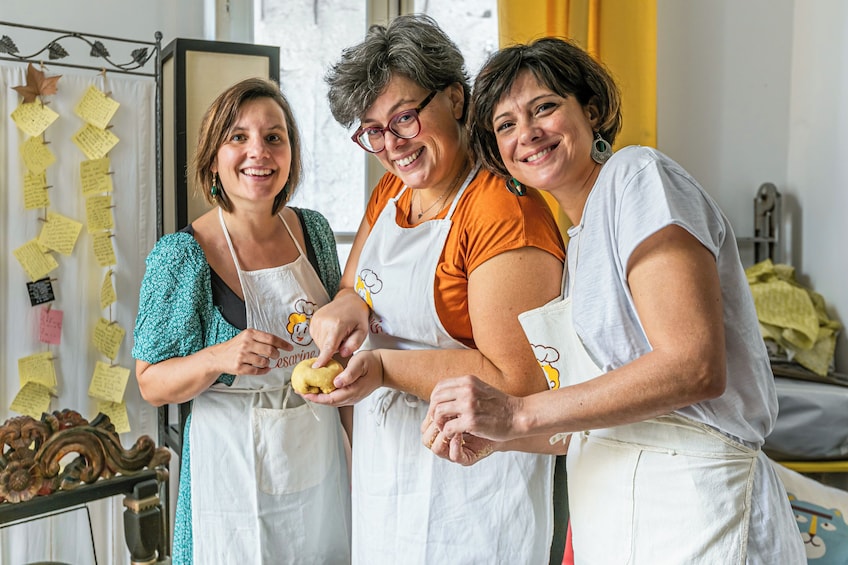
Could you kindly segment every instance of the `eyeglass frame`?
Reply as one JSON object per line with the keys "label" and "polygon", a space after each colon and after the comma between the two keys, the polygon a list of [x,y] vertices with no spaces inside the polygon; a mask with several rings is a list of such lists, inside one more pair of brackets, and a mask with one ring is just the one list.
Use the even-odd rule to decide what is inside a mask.
{"label": "eyeglass frame", "polygon": [[[391,116],[388,121],[388,125],[384,127],[378,126],[360,126],[351,137],[352,141],[369,153],[376,154],[385,150],[385,134],[387,130],[397,137],[403,139],[412,139],[418,136],[421,130],[420,117],[420,113],[429,103],[439,91],[433,89],[428,95],[417,107],[399,112]],[[401,135],[392,129],[392,124],[401,117],[408,114],[412,116],[418,125],[418,129],[414,135],[409,136]],[[359,140],[365,134],[365,130],[378,130],[383,139],[383,147],[375,151],[368,148]]]}

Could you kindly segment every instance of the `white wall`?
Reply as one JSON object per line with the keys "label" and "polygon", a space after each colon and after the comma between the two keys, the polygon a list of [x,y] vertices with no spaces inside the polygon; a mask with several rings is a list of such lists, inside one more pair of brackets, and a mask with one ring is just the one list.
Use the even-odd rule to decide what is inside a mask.
{"label": "white wall", "polygon": [[[848,5],[841,0],[745,0],[658,0],[658,146],[691,172],[722,207],[739,237],[753,236],[753,199],[761,183],[774,182],[783,196],[786,262],[794,264],[800,282],[823,294],[831,316],[844,323],[848,320],[848,266],[841,248],[848,239],[844,215],[848,207],[848,73]],[[837,343],[837,370],[848,373],[848,343],[843,332]]]}
{"label": "white wall", "polygon": [[204,21],[204,0],[147,0],[143,1],[115,0],[1,0],[0,5],[0,20],[7,22],[143,41],[153,41],[155,32],[160,30],[163,35],[163,46],[175,38],[203,39]]}

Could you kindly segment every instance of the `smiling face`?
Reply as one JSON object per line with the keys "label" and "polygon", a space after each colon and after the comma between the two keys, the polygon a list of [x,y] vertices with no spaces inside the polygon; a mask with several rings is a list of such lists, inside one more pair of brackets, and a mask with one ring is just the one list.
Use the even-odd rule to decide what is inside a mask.
{"label": "smiling face", "polygon": [[[375,155],[387,170],[397,175],[411,188],[440,188],[451,184],[456,173],[458,160],[464,160],[467,153],[461,134],[462,125],[458,121],[462,115],[462,109],[464,101],[462,89],[458,84],[454,84],[438,92],[419,113],[420,131],[413,139],[402,139],[389,132],[385,132],[385,149]],[[362,117],[361,126],[386,127],[389,120],[399,112],[416,108],[431,92],[404,76],[395,75],[380,95]]]}
{"label": "smiling face", "polygon": [[548,191],[557,195],[576,187],[579,191],[596,166],[590,155],[597,112],[592,104],[581,106],[574,96],[562,97],[539,83],[530,71],[523,71],[517,77],[511,88],[495,105],[492,124],[501,157],[509,173],[524,184]]}
{"label": "smiling face", "polygon": [[212,170],[219,175],[221,184],[235,209],[267,208],[273,205],[274,198],[281,192],[289,177],[292,158],[285,115],[282,109],[271,97],[261,97],[246,101],[241,107],[238,116],[216,154]]}

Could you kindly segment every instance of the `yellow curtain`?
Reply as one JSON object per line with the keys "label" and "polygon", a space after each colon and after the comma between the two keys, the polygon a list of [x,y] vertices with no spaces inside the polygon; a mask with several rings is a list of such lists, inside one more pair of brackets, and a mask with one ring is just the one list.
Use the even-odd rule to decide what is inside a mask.
{"label": "yellow curtain", "polygon": [[[499,43],[502,47],[517,43],[524,43],[543,36],[570,37],[606,66],[616,80],[622,92],[623,127],[615,143],[615,148],[634,144],[656,146],[656,0],[502,0],[498,1]],[[553,199],[545,193],[546,199],[557,217],[563,234],[571,224]]]}

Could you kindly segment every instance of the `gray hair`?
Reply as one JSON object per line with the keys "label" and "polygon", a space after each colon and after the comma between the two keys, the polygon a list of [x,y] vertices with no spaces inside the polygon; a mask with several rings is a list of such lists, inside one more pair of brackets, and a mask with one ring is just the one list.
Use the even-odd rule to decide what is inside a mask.
{"label": "gray hair", "polygon": [[343,50],[341,57],[327,72],[325,80],[329,87],[328,96],[331,111],[337,122],[348,128],[356,122],[377,99],[394,75],[402,75],[414,81],[427,90],[441,90],[455,83],[461,84],[464,91],[464,104],[460,122],[465,123],[471,90],[463,56],[456,45],[431,17],[421,14],[397,16],[388,26],[372,25],[361,43]]}

